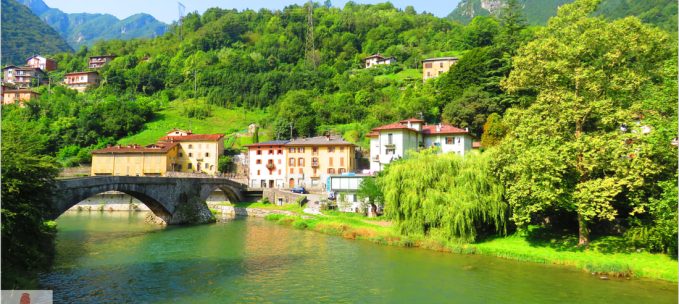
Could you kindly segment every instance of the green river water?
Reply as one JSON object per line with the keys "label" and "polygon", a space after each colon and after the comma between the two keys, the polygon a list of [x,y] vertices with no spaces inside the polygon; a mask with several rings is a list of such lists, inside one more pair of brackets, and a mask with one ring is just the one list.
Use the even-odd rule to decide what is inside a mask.
{"label": "green river water", "polygon": [[40,276],[44,289],[53,289],[55,303],[677,303],[677,285],[666,282],[636,279],[628,280],[602,280],[573,268],[519,262],[484,256],[450,254],[425,250],[383,246],[363,241],[354,241],[279,225],[255,218],[237,219],[211,225],[163,228],[144,222],[145,213],[114,212],[110,213],[66,213],[58,219],[57,257],[53,271]]}

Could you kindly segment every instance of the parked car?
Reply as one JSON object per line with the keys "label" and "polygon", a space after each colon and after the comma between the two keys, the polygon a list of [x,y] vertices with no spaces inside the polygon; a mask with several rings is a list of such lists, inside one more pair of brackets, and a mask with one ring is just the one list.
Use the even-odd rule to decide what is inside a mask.
{"label": "parked car", "polygon": [[295,187],[291,189],[291,192],[296,193],[303,194],[307,193],[304,187]]}
{"label": "parked car", "polygon": [[336,199],[336,197],[335,192],[329,192],[328,195],[328,200],[333,201],[337,200]]}

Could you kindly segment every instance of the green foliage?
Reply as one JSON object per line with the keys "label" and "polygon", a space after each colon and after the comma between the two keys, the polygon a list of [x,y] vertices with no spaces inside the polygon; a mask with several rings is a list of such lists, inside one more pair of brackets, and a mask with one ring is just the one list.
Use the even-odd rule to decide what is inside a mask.
{"label": "green foliage", "polygon": [[235,167],[232,157],[225,155],[219,157],[218,164],[218,171],[222,173],[229,173],[234,171]]}
{"label": "green foliage", "polygon": [[52,54],[60,52],[68,52],[72,50],[60,36],[55,31],[36,16],[32,14],[28,8],[18,3],[14,0],[2,0],[1,4],[2,10],[2,39],[1,48],[2,58],[1,60],[3,65],[13,64],[18,65],[25,64],[26,59],[35,54]]}
{"label": "green foliage", "polygon": [[[672,57],[666,35],[657,29],[640,23],[639,19],[631,18],[608,22],[601,18],[587,17],[595,8],[598,1],[585,0],[562,6],[557,17],[551,19],[548,26],[537,34],[537,38],[521,48],[514,60],[514,69],[504,84],[510,94],[522,90],[532,90],[537,93],[536,101],[524,109],[513,109],[507,112],[505,122],[509,128],[509,135],[502,144],[499,162],[514,220],[519,225],[530,223],[532,218],[547,210],[563,210],[576,213],[579,225],[580,243],[587,244],[589,237],[590,222],[614,220],[623,211],[632,215],[642,212],[644,198],[634,193],[646,193],[644,189],[662,173],[664,164],[657,162],[647,135],[642,130],[650,121],[641,117],[652,117],[658,114],[643,110],[637,101],[642,99],[644,88],[653,84],[662,73],[663,62]],[[621,126],[630,126],[622,132]]]}
{"label": "green foliage", "polygon": [[493,232],[506,233],[508,208],[503,199],[503,188],[491,170],[489,154],[472,154],[463,158],[453,154],[433,154],[429,151],[412,155],[407,159],[391,164],[379,181],[384,190],[385,211],[387,216],[394,220],[400,232],[406,235],[430,235],[450,240],[456,239],[467,242],[474,241],[482,233]]}
{"label": "green foliage", "polygon": [[52,198],[53,179],[59,170],[53,158],[45,156],[47,138],[36,132],[36,123],[26,120],[8,120],[3,117],[2,124],[2,244],[2,289],[36,289],[35,275],[50,266],[54,253],[54,237],[56,233],[53,223],[45,222],[45,217],[52,212],[49,202]]}
{"label": "green foliage", "polygon": [[502,121],[502,118],[496,113],[489,115],[483,127],[483,134],[481,137],[481,146],[488,148],[498,145],[506,134],[507,128]]}
{"label": "green foliage", "polygon": [[356,195],[361,199],[367,198],[370,204],[376,204],[384,202],[384,195],[382,189],[378,183],[376,178],[371,177],[367,177],[362,180],[357,191]]}

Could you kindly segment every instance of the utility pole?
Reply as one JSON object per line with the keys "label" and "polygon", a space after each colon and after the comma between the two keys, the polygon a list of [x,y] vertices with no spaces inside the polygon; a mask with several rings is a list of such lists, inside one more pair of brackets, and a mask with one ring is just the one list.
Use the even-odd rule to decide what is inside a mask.
{"label": "utility pole", "polygon": [[315,51],[314,36],[313,13],[313,2],[309,1],[307,4],[307,28],[305,50],[305,56],[308,62],[314,70],[316,68],[317,64],[316,56]]}
{"label": "utility pole", "polygon": [[182,31],[183,19],[185,10],[185,6],[180,2],[178,2],[178,7],[179,17],[178,21],[179,29],[179,37],[180,43],[183,39]]}

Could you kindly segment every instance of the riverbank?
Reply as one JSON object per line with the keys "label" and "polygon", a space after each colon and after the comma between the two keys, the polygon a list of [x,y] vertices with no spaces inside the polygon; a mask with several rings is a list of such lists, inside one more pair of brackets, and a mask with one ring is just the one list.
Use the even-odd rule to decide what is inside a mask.
{"label": "riverbank", "polygon": [[394,228],[382,221],[367,218],[360,215],[326,211],[324,216],[303,218],[298,215],[271,214],[264,217],[268,220],[300,229],[307,229],[323,233],[340,236],[349,239],[365,240],[385,245],[409,247],[418,247],[426,249],[464,254],[479,254],[521,261],[570,266],[589,272],[603,279],[622,277],[646,278],[677,282],[677,260],[665,254],[654,254],[642,252],[626,253],[605,252],[603,241],[594,240],[588,250],[580,249],[575,246],[566,246],[553,240],[534,240],[527,236],[516,234],[505,237],[499,237],[472,244],[461,244],[448,242],[427,237],[413,237],[400,235]]}

